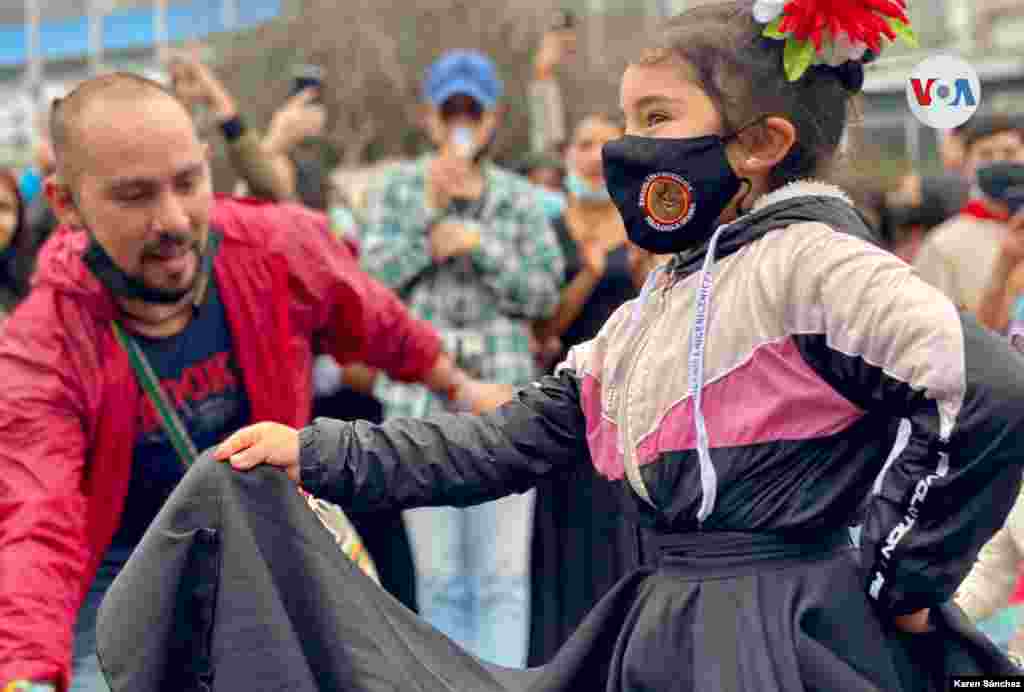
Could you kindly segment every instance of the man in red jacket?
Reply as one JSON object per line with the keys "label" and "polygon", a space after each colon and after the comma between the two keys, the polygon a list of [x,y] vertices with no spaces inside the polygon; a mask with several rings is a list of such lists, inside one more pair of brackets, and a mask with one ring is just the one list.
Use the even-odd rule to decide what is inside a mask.
{"label": "man in red jacket", "polygon": [[[134,75],[116,74],[88,80],[55,107],[52,130],[59,172],[46,191],[63,225],[41,251],[32,294],[8,320],[0,342],[0,603],[0,690],[70,689],[73,659],[78,691],[106,688],[95,661],[94,618],[101,596],[183,474],[185,466],[162,427],[162,419],[138,383],[126,347],[137,348],[159,382],[195,448],[203,450],[250,422],[275,421],[298,427],[307,423],[311,405],[311,360],[315,352],[331,353],[340,363],[363,362],[400,380],[422,382],[466,408],[483,411],[502,402],[506,389],[471,380],[444,355],[433,327],[412,318],[394,294],[359,271],[353,252],[330,235],[326,217],[294,205],[274,205],[213,197],[206,151],[185,108],[159,85]],[[227,137],[237,136],[242,125],[237,119],[221,124]],[[116,338],[114,322],[123,328],[127,341]]]}

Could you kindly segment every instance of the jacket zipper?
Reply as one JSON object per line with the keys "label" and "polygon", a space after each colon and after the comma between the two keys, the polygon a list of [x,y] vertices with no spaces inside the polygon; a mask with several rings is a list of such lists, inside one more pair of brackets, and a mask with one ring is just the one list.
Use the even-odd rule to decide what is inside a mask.
{"label": "jacket zipper", "polygon": [[657,509],[643,480],[634,446],[634,440],[631,430],[629,411],[629,396],[633,379],[641,358],[648,344],[655,325],[659,323],[667,303],[666,294],[668,286],[657,289],[657,311],[653,318],[645,325],[638,339],[639,342],[623,383],[620,403],[618,408],[619,418],[622,422],[622,432],[624,440],[623,461],[627,476],[635,491],[653,508]]}

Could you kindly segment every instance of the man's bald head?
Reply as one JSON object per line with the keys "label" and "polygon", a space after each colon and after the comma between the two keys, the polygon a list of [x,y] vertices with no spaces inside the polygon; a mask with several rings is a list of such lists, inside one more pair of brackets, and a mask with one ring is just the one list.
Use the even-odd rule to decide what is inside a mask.
{"label": "man's bald head", "polygon": [[[81,172],[83,164],[82,149],[82,126],[86,121],[90,110],[96,105],[119,101],[135,104],[144,99],[157,98],[168,99],[179,105],[187,113],[187,109],[177,96],[158,82],[136,74],[124,72],[115,72],[86,80],[81,83],[65,97],[54,101],[51,109],[49,125],[50,139],[59,176],[65,184],[72,185]],[[122,127],[124,123],[104,123],[108,126]]]}

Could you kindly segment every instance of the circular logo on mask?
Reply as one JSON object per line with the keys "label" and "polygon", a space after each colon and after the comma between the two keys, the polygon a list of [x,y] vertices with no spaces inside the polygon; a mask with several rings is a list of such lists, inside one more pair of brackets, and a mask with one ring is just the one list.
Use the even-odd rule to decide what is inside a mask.
{"label": "circular logo on mask", "polygon": [[641,190],[640,205],[645,214],[647,223],[652,227],[660,231],[673,231],[688,223],[694,214],[693,189],[689,182],[674,173],[663,172],[648,176]]}

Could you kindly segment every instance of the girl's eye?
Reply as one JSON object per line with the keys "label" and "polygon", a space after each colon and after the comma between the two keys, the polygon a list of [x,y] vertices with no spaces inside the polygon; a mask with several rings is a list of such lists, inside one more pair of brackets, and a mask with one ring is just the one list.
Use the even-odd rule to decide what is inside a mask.
{"label": "girl's eye", "polygon": [[664,121],[668,120],[668,118],[665,114],[658,112],[654,113],[651,113],[647,115],[646,119],[648,127],[652,127]]}

